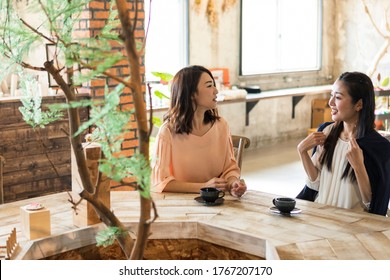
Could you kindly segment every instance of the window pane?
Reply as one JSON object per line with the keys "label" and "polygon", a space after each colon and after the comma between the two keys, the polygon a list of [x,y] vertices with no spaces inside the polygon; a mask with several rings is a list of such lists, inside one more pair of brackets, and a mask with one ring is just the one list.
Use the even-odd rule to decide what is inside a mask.
{"label": "window pane", "polygon": [[154,1],[145,0],[145,28],[147,28],[147,23],[149,16],[149,6],[151,1],[151,11],[150,23],[145,51],[145,58],[146,80],[157,80],[150,72],[166,72],[174,74],[181,68],[185,66],[187,62],[187,14],[187,1],[183,0],[152,0]]}
{"label": "window pane", "polygon": [[[242,17],[246,20],[242,20],[242,64],[245,68],[245,73],[246,75],[258,73],[260,71],[268,71],[268,65],[275,65],[277,60],[277,8],[276,1],[262,0],[248,0],[243,2],[247,5],[242,5]],[[268,24],[259,24],[259,18],[263,22],[268,22]]]}
{"label": "window pane", "polygon": [[241,75],[247,75],[280,72],[286,72],[319,69],[320,53],[321,16],[319,10],[321,4],[321,0],[275,0],[271,1],[267,0],[242,0],[242,19],[241,64]]}

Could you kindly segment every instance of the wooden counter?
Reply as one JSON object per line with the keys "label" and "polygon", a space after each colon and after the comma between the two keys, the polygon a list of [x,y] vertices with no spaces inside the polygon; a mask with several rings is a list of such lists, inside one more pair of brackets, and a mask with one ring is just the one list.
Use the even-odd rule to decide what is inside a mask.
{"label": "wooden counter", "polygon": [[[283,216],[269,212],[274,195],[255,191],[248,191],[244,198],[238,199],[226,195],[224,204],[219,206],[205,206],[195,201],[196,194],[179,194],[175,193],[153,194],[157,207],[159,217],[152,226],[150,239],[198,239],[250,254],[269,259],[390,259],[390,218],[377,215],[352,211],[301,200],[297,200],[297,206],[303,212],[292,216]],[[41,202],[51,211],[52,235],[51,240],[46,239],[38,240],[41,252],[43,244],[56,244],[57,249],[64,247],[69,248],[73,246],[68,242],[81,243],[77,238],[65,238],[61,237],[63,233],[71,231],[73,237],[75,233],[72,223],[72,215],[66,192],[39,198],[0,205],[0,241],[2,245],[7,235],[15,226],[22,251],[26,252],[27,248],[32,246],[32,242],[21,235],[19,218],[19,208],[33,201]],[[133,231],[138,221],[138,212],[139,202],[137,192],[111,192],[111,207],[123,223]],[[102,224],[84,229],[96,232],[97,228],[102,228]],[[93,240],[95,236],[90,232],[83,234]]]}

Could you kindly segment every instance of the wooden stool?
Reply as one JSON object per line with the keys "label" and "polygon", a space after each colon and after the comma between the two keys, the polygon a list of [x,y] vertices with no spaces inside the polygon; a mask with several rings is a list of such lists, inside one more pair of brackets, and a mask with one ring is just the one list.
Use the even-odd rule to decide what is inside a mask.
{"label": "wooden stool", "polygon": [[51,234],[50,209],[44,208],[37,210],[28,210],[28,205],[26,206],[20,207],[21,225],[21,230],[24,235],[30,240],[48,236],[52,235]]}

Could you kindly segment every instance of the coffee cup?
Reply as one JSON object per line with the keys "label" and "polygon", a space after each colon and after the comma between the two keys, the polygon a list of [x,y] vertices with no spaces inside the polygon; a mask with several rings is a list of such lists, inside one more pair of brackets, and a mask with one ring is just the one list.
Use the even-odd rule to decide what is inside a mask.
{"label": "coffee cup", "polygon": [[219,197],[220,198],[224,197],[225,193],[225,192],[220,190],[216,188],[211,187],[207,187],[205,188],[201,188],[200,191],[200,195],[202,199],[206,202],[212,203],[216,201]]}
{"label": "coffee cup", "polygon": [[294,198],[284,197],[273,198],[273,203],[278,210],[283,213],[289,213],[294,209],[296,204],[296,200]]}

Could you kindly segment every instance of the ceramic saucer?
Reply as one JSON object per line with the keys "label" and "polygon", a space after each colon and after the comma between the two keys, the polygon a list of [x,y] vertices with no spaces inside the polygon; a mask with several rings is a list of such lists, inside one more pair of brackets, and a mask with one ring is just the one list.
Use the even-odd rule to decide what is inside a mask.
{"label": "ceramic saucer", "polygon": [[44,207],[44,205],[40,203],[32,203],[28,204],[25,208],[25,209],[30,211],[43,209]]}
{"label": "ceramic saucer", "polygon": [[207,206],[215,206],[223,204],[224,200],[224,198],[219,198],[214,202],[208,202],[204,201],[202,197],[199,196],[199,197],[194,198],[194,200]]}
{"label": "ceramic saucer", "polygon": [[282,212],[275,207],[271,207],[270,206],[269,211],[272,213],[284,215],[287,215],[298,214],[302,212],[302,210],[298,208],[294,208],[290,213],[286,213]]}

